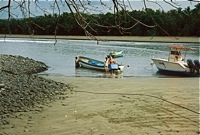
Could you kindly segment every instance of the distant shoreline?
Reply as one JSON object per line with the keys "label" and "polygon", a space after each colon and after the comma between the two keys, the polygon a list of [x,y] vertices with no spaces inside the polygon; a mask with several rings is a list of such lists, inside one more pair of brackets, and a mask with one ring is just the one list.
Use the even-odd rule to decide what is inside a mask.
{"label": "distant shoreline", "polygon": [[183,37],[165,36],[164,37],[158,36],[97,36],[93,37],[85,36],[61,36],[59,35],[55,37],[54,35],[22,35],[16,34],[8,35],[0,34],[0,38],[28,38],[45,39],[59,39],[76,40],[89,40],[106,41],[120,41],[137,42],[160,42],[177,43],[200,43],[200,37]]}

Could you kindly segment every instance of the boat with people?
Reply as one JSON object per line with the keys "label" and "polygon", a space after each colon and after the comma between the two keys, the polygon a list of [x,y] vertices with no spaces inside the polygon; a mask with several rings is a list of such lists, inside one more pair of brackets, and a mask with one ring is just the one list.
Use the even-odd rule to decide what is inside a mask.
{"label": "boat with people", "polygon": [[[76,68],[81,67],[90,69],[102,71],[106,71],[106,69],[105,62],[90,58],[82,56],[77,56],[75,61],[76,67]],[[124,66],[116,63],[117,64],[110,64],[108,67],[108,71],[112,71],[120,73],[121,72],[123,72]]]}
{"label": "boat with people", "polygon": [[[199,77],[200,76],[199,72],[200,74],[200,64],[199,60],[195,60],[187,59],[187,62],[186,59],[186,52],[192,50],[192,49],[188,47],[178,46],[180,45],[176,45],[174,46],[169,46],[170,50],[170,52],[168,58],[169,59],[157,58],[152,58],[152,60],[158,69],[158,72],[162,74],[172,75],[181,76],[195,76]],[[185,55],[183,58],[182,51],[185,51]]]}
{"label": "boat with people", "polygon": [[124,55],[124,51],[123,50],[119,51],[118,52],[116,51],[112,52],[108,55],[106,56],[112,56],[112,58],[114,58],[123,57]]}

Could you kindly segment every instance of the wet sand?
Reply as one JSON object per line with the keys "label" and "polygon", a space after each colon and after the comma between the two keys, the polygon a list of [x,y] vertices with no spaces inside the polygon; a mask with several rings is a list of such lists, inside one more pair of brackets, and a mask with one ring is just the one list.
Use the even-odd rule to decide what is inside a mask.
{"label": "wet sand", "polygon": [[91,40],[108,41],[127,41],[144,42],[164,42],[181,43],[200,43],[200,37],[182,37],[166,36],[160,37],[162,36],[97,36],[93,37],[85,36],[56,36],[56,37],[53,35],[17,35],[19,34],[15,35],[16,34],[8,35],[0,34],[0,38],[33,38],[52,39],[56,39],[54,38],[61,39],[78,40],[86,40],[90,39]]}
{"label": "wet sand", "polygon": [[30,135],[108,135],[199,135],[199,78],[153,78],[149,77],[145,78],[125,78],[121,79],[107,78],[91,78],[57,77],[50,76],[46,78],[65,83],[73,87],[63,98],[46,106],[42,112],[20,112],[17,118],[10,119],[12,124],[3,127],[3,133],[11,134]]}

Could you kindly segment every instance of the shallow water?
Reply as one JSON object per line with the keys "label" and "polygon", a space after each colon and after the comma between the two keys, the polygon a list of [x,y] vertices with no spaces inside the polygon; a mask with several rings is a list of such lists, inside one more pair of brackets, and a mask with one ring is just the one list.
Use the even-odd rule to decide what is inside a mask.
{"label": "shallow water", "polygon": [[[167,58],[169,52],[168,45],[174,45],[174,43],[164,43],[140,42],[130,42],[108,41],[100,41],[98,45],[96,41],[86,40],[70,40],[58,39],[56,45],[54,45],[55,41],[54,39],[42,39],[20,38],[0,38],[0,54],[6,54],[19,55],[31,58],[35,60],[41,61],[45,63],[50,67],[48,71],[43,72],[42,74],[48,74],[61,76],[80,77],[109,77],[109,75],[102,72],[85,69],[81,68],[79,69],[75,69],[75,57],[79,55],[84,56],[90,57],[99,60],[104,61],[105,56],[111,52],[116,51],[124,50],[124,57],[119,58],[114,60],[119,63],[125,66],[123,73],[115,76],[120,78],[137,77],[168,77],[161,75],[157,74],[157,69],[155,65],[151,66],[151,57],[158,57]],[[187,59],[199,59],[199,44],[195,43],[180,43],[182,45],[194,48],[194,51],[188,52],[187,55]]]}

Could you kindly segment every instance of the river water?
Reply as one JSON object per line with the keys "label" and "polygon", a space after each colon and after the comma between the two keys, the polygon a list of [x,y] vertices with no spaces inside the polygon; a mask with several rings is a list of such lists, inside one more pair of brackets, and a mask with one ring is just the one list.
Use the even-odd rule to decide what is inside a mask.
{"label": "river water", "polygon": [[[131,42],[109,41],[100,41],[98,45],[96,41],[86,40],[71,40],[57,39],[57,42],[54,46],[55,40],[53,39],[42,39],[20,38],[0,38],[0,54],[4,54],[19,55],[31,58],[35,60],[41,61],[48,65],[49,67],[48,71],[43,72],[42,74],[53,75],[57,76],[80,77],[108,77],[108,75],[103,72],[95,71],[81,68],[79,69],[75,69],[75,57],[79,55],[80,56],[85,56],[93,58],[99,60],[104,61],[106,55],[110,53],[110,52],[124,50],[124,57],[119,58],[115,59],[116,62],[125,65],[124,72],[121,74],[115,76],[120,78],[139,77],[166,77],[168,76],[158,75],[156,66],[151,64],[151,58],[154,57],[168,58],[169,50],[168,46],[173,45],[175,43],[143,42]],[[199,44],[195,43],[180,43],[180,45],[190,47],[194,49],[193,51],[187,52],[187,59],[199,59]]]}

